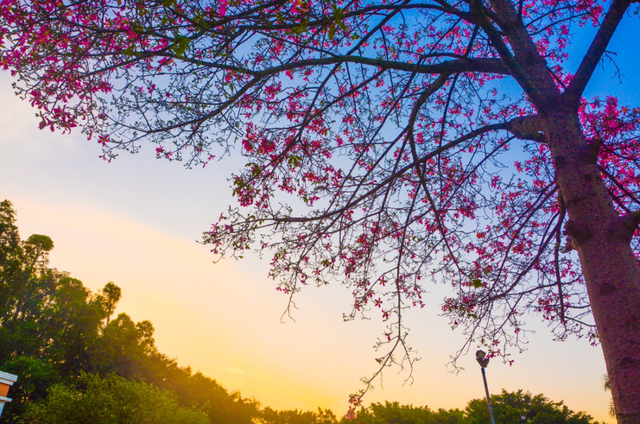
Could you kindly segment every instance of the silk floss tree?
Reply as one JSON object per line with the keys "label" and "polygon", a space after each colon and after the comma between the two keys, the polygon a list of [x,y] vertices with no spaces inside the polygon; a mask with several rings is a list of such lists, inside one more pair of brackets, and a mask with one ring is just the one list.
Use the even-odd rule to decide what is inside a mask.
{"label": "silk floss tree", "polygon": [[[142,143],[153,143],[157,157],[184,161],[187,166],[205,165],[239,151],[247,166],[230,178],[237,201],[203,236],[215,254],[240,256],[252,246],[272,256],[270,275],[279,280],[278,289],[292,298],[305,285],[337,282],[349,288],[354,300],[349,317],[377,309],[388,326],[379,343],[386,353],[378,359],[380,367],[413,361],[403,325],[405,308],[422,306],[423,290],[434,281],[452,285],[451,296],[441,305],[445,315],[467,335],[467,344],[485,345],[491,357],[505,355],[505,348],[520,345],[524,313],[540,313],[557,337],[588,336],[603,349],[619,423],[640,423],[640,268],[638,264],[639,150],[637,139],[640,111],[605,93],[587,99],[583,94],[620,23],[637,15],[638,5],[629,0],[390,0],[367,3],[356,0],[191,1],[171,0],[2,0],[0,8],[2,39],[1,62],[16,77],[15,90],[37,109],[41,127],[69,131],[76,126],[103,146],[103,159],[112,160],[119,150],[136,151]],[[587,52],[578,57],[571,44],[575,33],[590,37]],[[367,379],[365,388],[350,399],[355,407],[373,380]]]}

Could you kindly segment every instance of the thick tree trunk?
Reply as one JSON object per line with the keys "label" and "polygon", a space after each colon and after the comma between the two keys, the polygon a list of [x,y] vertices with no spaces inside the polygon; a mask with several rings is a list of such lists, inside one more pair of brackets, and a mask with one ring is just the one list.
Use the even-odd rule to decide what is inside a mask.
{"label": "thick tree trunk", "polygon": [[604,354],[619,424],[640,424],[640,267],[630,247],[630,241],[638,222],[635,216],[621,217],[615,210],[596,164],[597,142],[588,143],[582,134],[576,113],[561,114],[556,112],[553,116],[543,116],[543,124],[552,153],[557,181],[565,201],[569,218],[565,228],[574,248],[578,251],[597,328]]}

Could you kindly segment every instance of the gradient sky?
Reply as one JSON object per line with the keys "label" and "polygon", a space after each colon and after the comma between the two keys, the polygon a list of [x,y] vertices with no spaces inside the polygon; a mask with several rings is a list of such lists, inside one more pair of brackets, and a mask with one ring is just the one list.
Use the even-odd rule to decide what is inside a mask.
{"label": "gradient sky", "polygon": [[[111,164],[99,160],[100,147],[79,134],[63,135],[37,129],[38,121],[28,103],[18,100],[12,93],[8,74],[0,75],[0,200],[9,199],[15,206],[22,239],[34,233],[49,235],[55,243],[50,266],[70,272],[94,292],[113,280],[124,292],[117,312],[127,312],[135,321],[150,320],[155,327],[158,350],[217,380],[225,387],[277,409],[314,409],[319,406],[343,415],[346,410],[348,394],[360,389],[359,379],[376,371],[374,344],[384,328],[375,314],[370,321],[342,322],[342,313],[349,311],[349,292],[341,286],[309,288],[299,295],[293,319],[280,319],[288,299],[275,291],[275,282],[267,278],[268,262],[251,255],[242,261],[228,259],[214,265],[207,247],[195,242],[232,200],[227,177],[239,164],[233,161],[218,163],[205,169],[185,170],[180,164],[156,160],[149,146],[136,155],[123,154]],[[545,395],[555,401],[563,400],[572,410],[584,410],[599,420],[613,421],[607,414],[610,396],[601,389],[605,367],[600,347],[591,347],[586,340],[553,341],[545,326],[534,316],[530,321],[529,349],[522,353],[512,352],[513,366],[494,360],[487,371],[491,392],[522,389]],[[390,368],[364,403],[387,400],[436,408],[463,408],[470,399],[484,396],[480,371],[472,353],[462,358],[459,364],[467,369],[455,375],[447,370],[448,357],[463,345],[464,335],[451,330],[446,319],[438,316],[440,300],[446,295],[446,286],[428,287],[427,308],[410,312],[407,323],[411,329],[410,342],[421,358],[413,371],[413,384],[403,384],[408,372]],[[627,40],[640,38],[636,20],[626,24],[617,38],[621,71],[637,69]],[[620,91],[622,103],[638,105],[638,80],[622,87],[604,75],[589,88]]]}

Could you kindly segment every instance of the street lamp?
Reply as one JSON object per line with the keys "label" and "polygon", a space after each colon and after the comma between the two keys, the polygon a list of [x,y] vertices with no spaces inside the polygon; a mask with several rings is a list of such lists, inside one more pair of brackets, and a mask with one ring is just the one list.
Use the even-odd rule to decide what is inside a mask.
{"label": "street lamp", "polygon": [[495,424],[492,408],[491,400],[486,377],[485,369],[488,365],[490,358],[486,356],[486,353],[482,350],[478,350],[476,353],[476,361],[480,364],[484,385],[491,421],[491,424]]}

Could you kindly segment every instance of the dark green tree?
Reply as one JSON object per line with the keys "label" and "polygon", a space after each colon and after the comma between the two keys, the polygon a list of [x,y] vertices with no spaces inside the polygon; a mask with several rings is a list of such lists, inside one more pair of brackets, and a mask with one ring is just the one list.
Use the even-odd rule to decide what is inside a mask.
{"label": "dark green tree", "polygon": [[106,311],[80,280],[68,277],[58,279],[55,292],[49,300],[48,306],[41,311],[42,322],[41,327],[47,336],[52,338],[47,341],[43,341],[42,346],[47,346],[47,350],[42,354],[56,364],[61,374],[67,376],[77,375],[81,371],[91,371],[93,367],[93,351],[102,344],[100,330],[103,321],[106,317]]}
{"label": "dark green tree", "polygon": [[[541,394],[535,395],[518,390],[517,392],[508,392],[503,389],[501,393],[492,397],[493,410],[496,423],[554,424],[594,424],[593,418],[585,413],[571,411],[562,401],[556,402],[550,400]],[[486,399],[475,399],[469,402],[465,410],[467,424],[485,424],[490,422]]]}
{"label": "dark green tree", "polygon": [[89,339],[95,340],[99,323],[104,315],[101,307],[93,302],[88,290],[77,280],[71,279],[65,274],[48,267],[49,253],[53,248],[53,241],[45,235],[32,235],[26,240],[21,240],[15,221],[15,213],[10,202],[5,200],[0,205],[0,366],[2,370],[18,374],[20,378],[12,390],[13,401],[4,413],[19,412],[25,403],[44,397],[49,386],[60,381],[65,374],[65,369],[73,369],[77,372],[87,365],[89,345]]}
{"label": "dark green tree", "polygon": [[287,410],[279,411],[266,407],[261,411],[259,416],[254,423],[259,424],[337,424],[338,422],[334,414],[329,410],[324,410],[319,407],[317,412],[309,411]]}
{"label": "dark green tree", "polygon": [[90,374],[83,374],[78,382],[74,385],[59,384],[52,386],[46,399],[39,402],[31,403],[18,421],[22,424],[132,424],[205,424],[209,423],[207,416],[201,411],[180,406],[177,397],[173,394],[145,383],[128,381],[124,378],[113,375],[103,378]]}
{"label": "dark green tree", "polygon": [[183,403],[190,406],[197,407],[206,412],[212,424],[224,424],[228,423],[239,424],[253,424],[255,419],[259,414],[259,404],[256,400],[244,398],[237,392],[229,392],[214,380],[198,372],[192,373],[190,368],[178,367],[174,360],[170,360],[163,355],[157,354],[150,363],[157,364],[157,371],[154,382],[158,387],[165,388],[177,393]]}
{"label": "dark green tree", "polygon": [[14,299],[14,286],[13,282],[19,279],[22,272],[23,257],[22,246],[17,226],[15,224],[15,214],[11,202],[4,200],[0,205],[0,324],[5,324]]}
{"label": "dark green tree", "polygon": [[352,424],[465,424],[463,412],[457,409],[447,410],[439,409],[437,412],[432,410],[427,406],[417,407],[410,405],[401,405],[397,402],[385,402],[385,404],[377,403],[373,403],[367,408],[361,408],[352,419],[345,417],[341,422],[344,424],[354,423]]}
{"label": "dark green tree", "polygon": [[106,325],[109,325],[110,319],[114,312],[115,308],[121,297],[122,293],[120,288],[112,282],[109,282],[103,289],[101,294],[98,296],[98,300],[103,306],[107,312]]}
{"label": "dark green tree", "polygon": [[99,373],[113,372],[126,378],[143,379],[145,363],[149,355],[156,353],[156,349],[153,337],[154,327],[148,320],[136,323],[125,313],[121,313],[105,327],[99,344],[96,348],[94,365]]}

